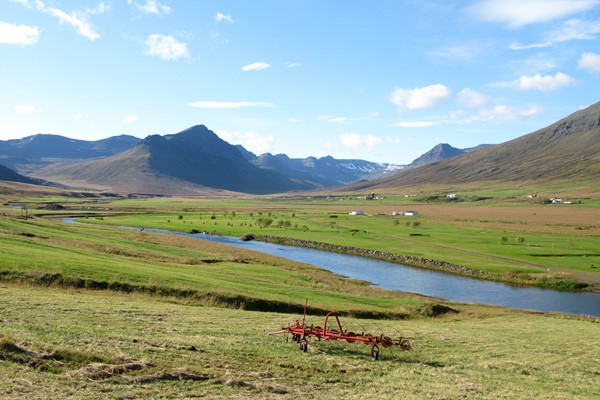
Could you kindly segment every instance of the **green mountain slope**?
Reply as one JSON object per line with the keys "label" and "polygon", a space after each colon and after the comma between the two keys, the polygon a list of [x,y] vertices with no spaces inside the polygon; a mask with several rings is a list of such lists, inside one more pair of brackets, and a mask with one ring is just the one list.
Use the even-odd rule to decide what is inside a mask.
{"label": "green mountain slope", "polygon": [[405,170],[387,178],[371,182],[363,182],[345,187],[351,189],[371,190],[387,188],[398,188],[437,184],[450,185],[470,184],[495,185],[527,185],[532,184],[548,186],[564,185],[570,181],[591,185],[600,183],[600,102],[573,114],[547,127],[507,142],[467,153],[456,157],[420,167],[415,169]]}

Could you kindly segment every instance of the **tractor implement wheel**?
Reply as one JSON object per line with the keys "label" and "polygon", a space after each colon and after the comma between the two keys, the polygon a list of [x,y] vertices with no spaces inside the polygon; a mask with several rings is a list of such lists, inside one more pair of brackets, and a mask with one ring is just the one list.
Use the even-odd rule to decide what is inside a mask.
{"label": "tractor implement wheel", "polygon": [[376,345],[374,345],[371,349],[371,356],[373,360],[378,360],[379,358],[379,347]]}
{"label": "tractor implement wheel", "polygon": [[306,352],[308,348],[308,343],[306,339],[301,339],[300,342],[300,346],[299,344],[300,349],[302,352]]}

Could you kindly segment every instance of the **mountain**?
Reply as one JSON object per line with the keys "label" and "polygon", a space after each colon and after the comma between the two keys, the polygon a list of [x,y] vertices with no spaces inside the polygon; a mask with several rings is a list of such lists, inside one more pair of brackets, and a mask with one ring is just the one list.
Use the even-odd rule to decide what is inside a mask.
{"label": "mountain", "polygon": [[224,141],[203,125],[197,125],[176,134],[162,136],[158,135],[149,136],[125,152],[101,159],[50,165],[38,171],[35,176],[76,186],[92,186],[101,189],[131,193],[162,194],[198,194],[218,191],[260,194],[309,189],[314,186],[304,182],[293,180],[278,172],[257,167],[248,161],[236,147]]}
{"label": "mountain", "polygon": [[472,151],[478,150],[478,149],[490,147],[491,145],[487,144],[483,144],[472,148],[460,149],[454,147],[446,143],[442,143],[435,146],[430,150],[419,157],[409,164],[406,168],[414,168],[429,164],[440,161],[450,158]]}
{"label": "mountain", "polygon": [[0,164],[0,181],[6,181],[23,183],[36,184],[41,184],[42,181],[24,176],[5,166]]}
{"label": "mountain", "polygon": [[600,176],[600,102],[579,111],[547,127],[504,143],[472,151],[455,157],[416,168],[404,170],[383,179],[347,186],[344,190],[380,190],[384,188],[399,188],[435,184],[453,185],[466,184],[507,185],[518,186],[535,185],[558,186],[565,183],[576,184],[584,184],[588,187],[597,187]]}
{"label": "mountain", "polygon": [[306,181],[317,187],[329,187],[348,183],[363,179],[372,179],[396,171],[405,166],[386,163],[379,163],[356,159],[336,159],[330,156],[323,157],[291,158],[284,154],[277,154],[265,153],[257,156],[240,145],[236,145],[238,149],[246,159],[260,168],[274,170],[284,174],[296,180]]}
{"label": "mountain", "polygon": [[38,134],[19,139],[0,141],[0,159],[5,164],[13,167],[24,164],[35,163],[46,163],[52,160],[60,159],[63,160],[79,160],[111,156],[122,152],[130,148],[141,140],[132,136],[124,135],[116,136],[96,141],[89,141],[73,139],[58,135],[46,134]]}
{"label": "mountain", "polygon": [[456,148],[446,143],[442,143],[435,146],[430,150],[423,154],[408,165],[407,168],[413,168],[429,164],[435,162],[454,157],[465,153],[465,151],[461,149]]}

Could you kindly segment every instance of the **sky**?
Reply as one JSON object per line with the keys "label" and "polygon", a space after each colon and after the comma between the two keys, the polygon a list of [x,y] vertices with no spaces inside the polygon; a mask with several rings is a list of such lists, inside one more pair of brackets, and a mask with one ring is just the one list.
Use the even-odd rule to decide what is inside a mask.
{"label": "sky", "polygon": [[56,134],[76,139],[95,140],[123,134],[139,136],[174,134],[195,125],[205,125],[231,144],[240,144],[257,155],[268,152],[298,158],[312,156],[406,164],[441,142],[460,148],[501,143],[543,128],[576,111],[600,101],[600,0],[221,0],[116,0],[94,1],[46,0],[0,0],[0,141],[41,133]]}

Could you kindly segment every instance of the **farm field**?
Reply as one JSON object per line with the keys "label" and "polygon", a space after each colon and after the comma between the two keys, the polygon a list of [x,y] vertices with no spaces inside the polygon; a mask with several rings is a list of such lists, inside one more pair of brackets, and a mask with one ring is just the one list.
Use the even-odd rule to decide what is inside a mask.
{"label": "farm field", "polygon": [[[531,273],[544,273],[543,268],[529,265],[524,251],[534,239],[545,252],[554,248],[544,241],[553,241],[557,253],[590,251],[588,260],[593,259],[593,224],[581,231],[560,212],[556,222],[573,227],[572,243],[562,244],[562,234],[545,232],[545,219],[506,219],[504,212],[491,219],[493,209],[521,207],[495,204],[473,209],[471,217],[456,216],[462,205],[419,205],[420,216],[410,218],[381,215],[404,205],[355,202],[348,209],[364,209],[368,216],[349,216],[348,210],[335,205],[265,199],[202,200],[182,199],[171,204],[167,200],[65,203],[66,209],[57,211],[37,210],[43,197],[28,203],[27,220],[19,208],[3,208],[0,220],[0,342],[0,398],[201,398],[293,398],[318,396],[356,398],[420,398],[541,399],[596,398],[600,392],[597,339],[600,319],[520,311],[490,306],[457,303],[410,294],[380,290],[302,263],[180,236],[156,234],[138,229],[122,229],[120,225],[188,231],[193,229],[232,235],[253,232],[439,257],[452,257],[465,263],[495,256],[499,265],[486,264],[488,269],[503,272],[515,267]],[[301,318],[305,299],[309,301],[307,323],[320,325],[326,312],[339,311],[344,329],[409,338],[414,350],[382,349],[380,361],[370,359],[368,345],[311,341],[306,354],[284,336],[267,336]],[[594,269],[581,262],[577,267],[557,264],[551,268],[595,276]],[[525,244],[498,244],[498,234],[526,236]],[[61,217],[77,214],[86,224],[64,223]],[[555,209],[534,206],[531,216]],[[487,237],[487,244],[467,241],[468,237]],[[486,224],[505,224],[519,229],[511,230]],[[578,209],[594,217],[594,207]]]}
{"label": "farm field", "polygon": [[[190,304],[148,295],[74,289],[45,288],[2,283],[0,287],[0,368],[0,398],[145,398],[168,399],[208,398],[255,398],[259,399],[317,397],[371,398],[522,399],[595,399],[600,393],[598,361],[600,350],[596,340],[600,331],[598,320],[579,320],[559,316],[488,310],[489,314],[463,315],[399,321],[341,318],[345,328],[408,336],[415,347],[409,352],[382,348],[380,361],[371,360],[367,345],[310,341],[308,353],[301,353],[296,345],[281,336],[267,336],[302,315],[248,311]],[[306,322],[320,324],[323,316],[309,315]]]}
{"label": "farm field", "polygon": [[[600,208],[592,204],[553,205],[482,202],[443,204],[416,203],[402,198],[392,199],[387,198],[381,201],[331,200],[326,199],[308,200],[255,199],[243,200],[176,200],[168,206],[164,200],[132,201],[118,201],[107,205],[116,215],[107,214],[100,218],[90,217],[81,221],[91,223],[165,229],[187,232],[195,231],[240,237],[245,234],[268,235],[335,244],[443,261],[499,275],[498,280],[502,277],[529,274],[533,279],[552,286],[555,282],[548,283],[547,277],[559,278],[564,281],[580,281],[595,291],[600,285],[600,254],[597,243],[600,232]],[[393,211],[418,210],[419,216],[390,216]],[[352,216],[347,214],[358,207],[367,215]]]}

